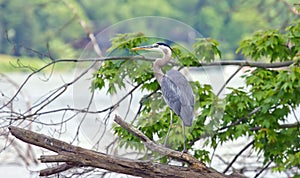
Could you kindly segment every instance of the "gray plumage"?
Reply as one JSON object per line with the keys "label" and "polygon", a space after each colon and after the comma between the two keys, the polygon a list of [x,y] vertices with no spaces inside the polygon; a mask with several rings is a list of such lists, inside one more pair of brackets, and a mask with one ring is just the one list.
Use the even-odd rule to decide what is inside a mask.
{"label": "gray plumage", "polygon": [[185,77],[179,72],[176,70],[171,70],[166,72],[166,73],[163,77],[161,83],[161,88],[163,97],[166,102],[175,113],[182,119],[185,126],[191,126],[194,116],[194,95],[189,83]]}

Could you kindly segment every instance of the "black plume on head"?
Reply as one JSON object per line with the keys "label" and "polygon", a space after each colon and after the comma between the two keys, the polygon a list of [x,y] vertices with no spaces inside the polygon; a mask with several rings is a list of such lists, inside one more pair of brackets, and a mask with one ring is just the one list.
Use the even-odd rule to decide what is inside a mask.
{"label": "black plume on head", "polygon": [[157,42],[156,44],[168,47],[169,48],[172,50],[172,49],[168,44],[161,42]]}

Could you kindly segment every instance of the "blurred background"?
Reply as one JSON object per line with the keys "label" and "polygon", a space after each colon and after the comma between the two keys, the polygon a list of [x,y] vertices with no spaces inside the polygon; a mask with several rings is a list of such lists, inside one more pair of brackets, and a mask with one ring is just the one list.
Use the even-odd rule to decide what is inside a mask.
{"label": "blurred background", "polygon": [[[109,26],[127,19],[143,16],[159,16],[172,18],[191,26],[205,37],[214,38],[220,42],[220,46],[224,59],[241,59],[241,56],[235,54],[239,41],[256,31],[260,29],[278,28],[283,30],[290,21],[296,18],[292,12],[292,5],[298,1],[294,0],[258,0],[254,1],[240,0],[213,1],[205,0],[195,0],[181,1],[179,0],[167,1],[154,0],[150,3],[146,1],[137,1],[123,0],[117,1],[91,0],[77,0],[70,1],[50,0],[0,0],[0,55],[26,56],[36,58],[43,58],[42,54],[40,56],[36,53],[30,50],[26,50],[23,46],[29,47],[41,53],[47,53],[50,52],[53,58],[70,57],[77,57],[86,45],[89,40],[78,19],[79,18],[85,21],[90,31],[96,34],[102,31]],[[136,24],[136,26],[141,26],[144,24]],[[161,29],[165,27],[162,24]],[[2,56],[0,60],[4,59]]]}

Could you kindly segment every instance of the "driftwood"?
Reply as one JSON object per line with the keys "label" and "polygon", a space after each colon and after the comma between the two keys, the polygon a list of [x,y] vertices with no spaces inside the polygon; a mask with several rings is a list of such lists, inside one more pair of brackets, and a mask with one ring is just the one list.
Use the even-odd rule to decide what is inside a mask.
{"label": "driftwood", "polygon": [[71,145],[67,143],[50,137],[17,127],[12,126],[8,127],[12,135],[25,142],[31,144],[50,150],[57,153],[56,155],[44,155],[40,156],[40,161],[43,163],[62,163],[56,167],[48,168],[40,171],[40,176],[46,176],[55,174],[72,168],[81,167],[90,167],[99,168],[114,172],[143,177],[194,177],[205,178],[242,177],[238,175],[233,175],[227,176],[207,167],[202,163],[192,156],[186,153],[182,153],[159,145],[152,141],[137,129],[122,120],[119,116],[115,116],[115,122],[139,138],[145,145],[149,149],[156,152],[174,159],[188,163],[187,167],[156,163],[149,161],[138,160],[122,158],[117,157],[94,151]]}

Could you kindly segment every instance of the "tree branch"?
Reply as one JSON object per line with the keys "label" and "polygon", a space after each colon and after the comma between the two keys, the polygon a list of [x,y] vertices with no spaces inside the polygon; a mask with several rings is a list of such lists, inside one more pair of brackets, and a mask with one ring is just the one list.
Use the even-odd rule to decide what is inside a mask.
{"label": "tree branch", "polygon": [[[221,61],[207,62],[200,62],[199,65],[195,66],[190,66],[192,67],[211,66],[223,66],[230,65],[241,66],[245,66],[263,68],[275,68],[286,67],[291,65],[296,62],[294,61],[276,62],[272,63],[264,62],[257,62],[241,60],[219,60]],[[58,59],[54,61],[59,62],[86,62],[96,62],[101,61],[120,60],[131,60],[129,59],[137,60],[141,60],[150,61],[152,62],[156,60],[156,58],[147,57],[138,55],[140,56],[117,56],[103,57],[95,58],[75,59]],[[178,63],[170,62],[168,63],[170,63],[174,65],[178,65]]]}
{"label": "tree branch", "polygon": [[217,96],[219,96],[226,86],[234,77],[242,68],[244,66],[240,66],[226,81],[222,86],[219,91],[218,90]]}
{"label": "tree branch", "polygon": [[122,127],[137,137],[144,143],[147,148],[151,150],[175,159],[178,160],[183,161],[188,163],[197,169],[204,170],[208,168],[202,163],[192,156],[186,153],[184,153],[170,149],[160,145],[156,144],[140,131],[135,128],[116,115],[114,121],[120,125]]}
{"label": "tree branch", "polygon": [[47,168],[45,169],[40,171],[40,176],[47,176],[55,174],[68,170],[72,168],[75,168],[73,167],[75,166],[71,165],[65,163],[60,165],[59,165],[56,167]]}
{"label": "tree branch", "polygon": [[[46,176],[64,171],[74,167],[91,166],[91,167],[104,169],[115,172],[144,177],[209,177],[213,178],[216,177],[227,177],[227,176],[205,166],[190,155],[184,154],[180,157],[181,153],[161,146],[157,145],[146,137],[138,132],[134,133],[140,138],[151,148],[160,153],[167,153],[168,156],[187,161],[193,165],[191,166],[185,167],[170,165],[155,163],[148,161],[135,160],[115,157],[98,152],[71,145],[67,143],[50,137],[17,127],[10,126],[9,129],[12,135],[21,140],[27,143],[35,145],[52,151],[58,153],[58,155],[45,155],[40,157],[41,162],[45,163],[54,162],[63,162],[64,164],[54,168],[49,168],[41,171],[40,176]],[[136,130],[132,127],[128,127],[132,131]],[[119,123],[127,124],[117,119]]]}
{"label": "tree branch", "polygon": [[255,178],[259,177],[259,175],[269,167],[272,162],[273,161],[269,161],[266,165],[266,166],[261,169],[254,177]]}
{"label": "tree branch", "polygon": [[[300,128],[300,123],[298,122],[294,122],[296,123],[285,124],[279,125],[280,126],[277,128],[281,129],[292,128],[298,128],[296,127]],[[251,131],[257,131],[262,129],[264,127],[253,127],[248,129]]]}
{"label": "tree branch", "polygon": [[236,160],[246,149],[252,145],[253,145],[254,141],[255,140],[252,141],[245,146],[237,155],[236,154],[233,160],[232,160],[223,172],[224,173],[226,173]]}
{"label": "tree branch", "polygon": [[216,130],[216,132],[232,127],[237,125],[241,122],[245,120],[256,113],[261,111],[261,107],[260,106],[258,107],[253,110],[246,116],[242,117],[231,124],[220,128]]}

